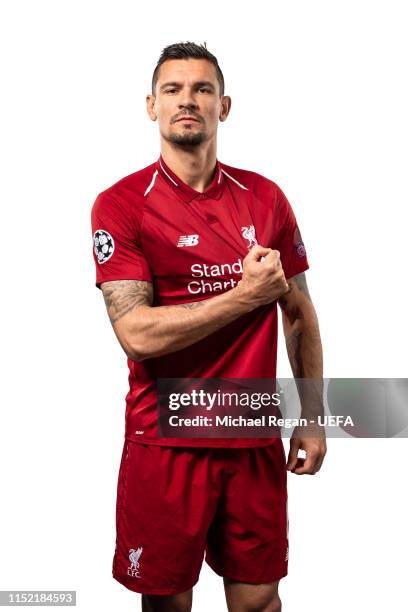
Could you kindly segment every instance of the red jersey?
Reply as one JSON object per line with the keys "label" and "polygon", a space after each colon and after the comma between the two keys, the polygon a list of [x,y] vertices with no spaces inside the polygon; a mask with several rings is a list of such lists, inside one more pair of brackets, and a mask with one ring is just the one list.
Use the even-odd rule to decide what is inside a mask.
{"label": "red jersey", "polygon": [[[242,261],[252,246],[257,244],[279,250],[283,269],[287,279],[308,269],[308,261],[294,213],[286,197],[277,184],[257,173],[232,167],[217,161],[211,185],[202,194],[179,179],[166,164],[161,155],[156,162],[122,179],[98,195],[92,210],[92,221],[97,288],[102,282],[118,280],[141,280],[153,282],[154,306],[165,306],[207,299],[229,290],[237,285],[242,276]],[[156,382],[158,378],[275,378],[277,351],[277,300],[270,304],[259,307],[188,347],[166,355],[138,362],[128,359],[129,375],[129,391],[126,397],[126,438],[144,444],[205,447],[253,447],[271,444],[276,438],[158,438]]]}

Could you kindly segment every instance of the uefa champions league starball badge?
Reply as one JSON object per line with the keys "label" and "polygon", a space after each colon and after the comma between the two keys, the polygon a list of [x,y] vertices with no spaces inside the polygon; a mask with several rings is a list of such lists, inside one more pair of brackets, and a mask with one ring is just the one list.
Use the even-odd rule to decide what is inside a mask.
{"label": "uefa champions league starball badge", "polygon": [[114,241],[111,235],[105,230],[100,229],[95,231],[93,238],[94,244],[94,250],[98,263],[101,264],[105,263],[112,255],[114,251]]}

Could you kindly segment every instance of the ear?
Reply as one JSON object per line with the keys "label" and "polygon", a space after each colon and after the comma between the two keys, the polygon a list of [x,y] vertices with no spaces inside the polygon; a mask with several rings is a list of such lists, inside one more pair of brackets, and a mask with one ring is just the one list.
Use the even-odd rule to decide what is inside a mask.
{"label": "ear", "polygon": [[231,107],[231,97],[229,96],[222,96],[221,101],[221,109],[219,117],[219,120],[222,122],[226,120],[230,111]]}
{"label": "ear", "polygon": [[152,121],[156,121],[157,117],[157,115],[155,111],[155,105],[156,97],[152,95],[150,94],[146,96],[146,106],[147,112],[149,116]]}

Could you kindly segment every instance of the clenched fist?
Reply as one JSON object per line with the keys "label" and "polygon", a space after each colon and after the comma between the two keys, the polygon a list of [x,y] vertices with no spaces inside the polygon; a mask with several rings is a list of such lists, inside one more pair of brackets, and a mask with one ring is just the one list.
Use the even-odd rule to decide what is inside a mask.
{"label": "clenched fist", "polygon": [[278,298],[289,290],[289,287],[281,264],[279,251],[256,245],[249,252],[243,261],[243,272],[242,279],[238,285],[241,295],[250,303],[253,308],[270,303]]}

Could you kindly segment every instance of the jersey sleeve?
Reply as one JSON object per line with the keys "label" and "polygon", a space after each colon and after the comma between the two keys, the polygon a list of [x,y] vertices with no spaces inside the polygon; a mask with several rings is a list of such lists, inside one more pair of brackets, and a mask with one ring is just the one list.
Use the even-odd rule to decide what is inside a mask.
{"label": "jersey sleeve", "polygon": [[118,202],[111,195],[104,193],[99,194],[92,208],[91,219],[93,238],[93,255],[96,268],[96,285],[99,289],[102,282],[117,280],[137,280],[152,281],[152,276],[140,242],[140,223],[130,207]]}
{"label": "jersey sleeve", "polygon": [[278,195],[277,199],[278,211],[278,229],[275,238],[273,248],[279,251],[282,265],[286,279],[290,278],[305,271],[309,268],[306,251],[295,215],[289,202],[282,190],[278,187]]}

